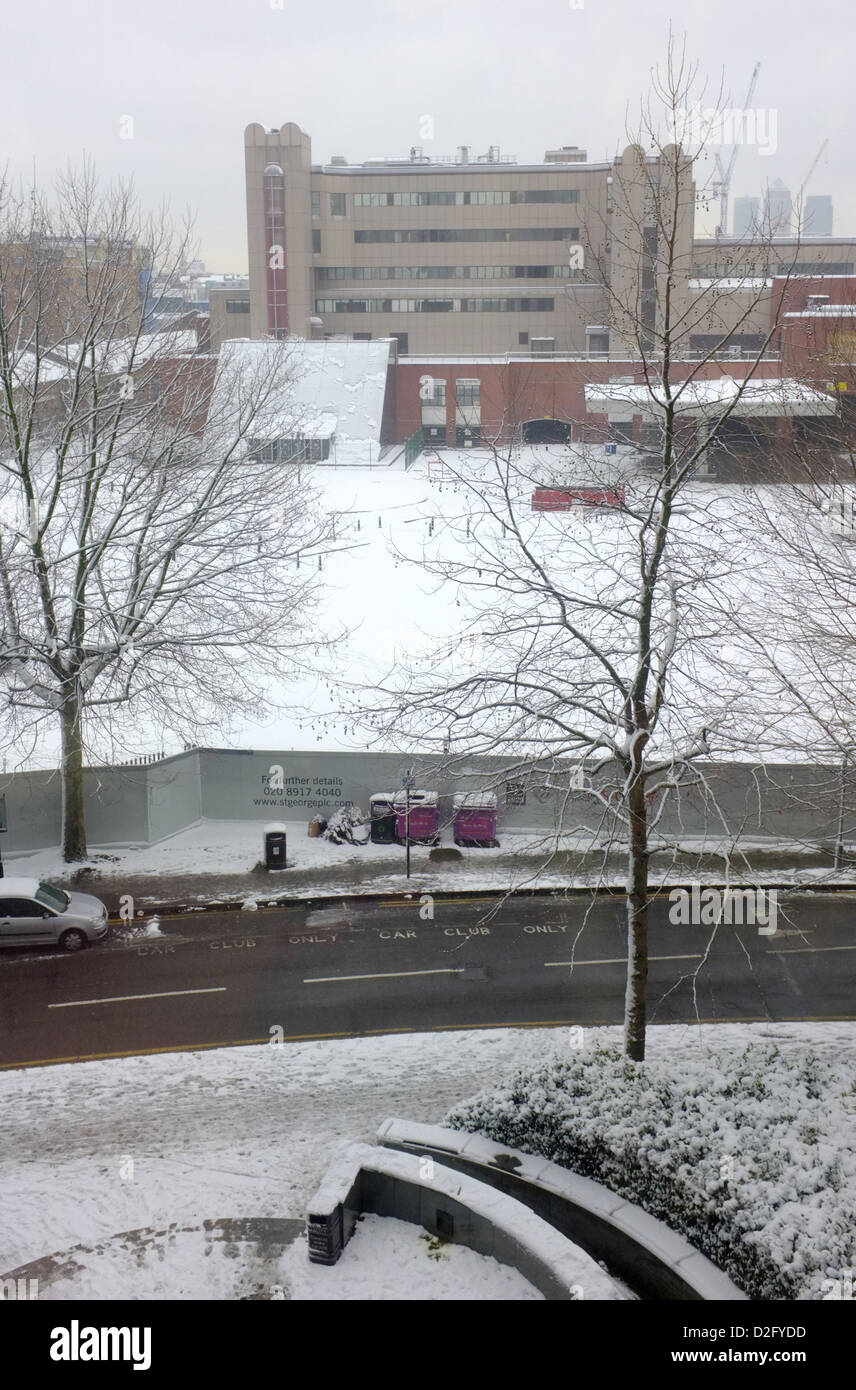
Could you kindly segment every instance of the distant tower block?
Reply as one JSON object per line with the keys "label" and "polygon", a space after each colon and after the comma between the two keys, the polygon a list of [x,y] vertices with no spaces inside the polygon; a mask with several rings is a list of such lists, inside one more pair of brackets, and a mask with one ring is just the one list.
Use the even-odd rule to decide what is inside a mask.
{"label": "distant tower block", "polygon": [[833,236],[833,205],[831,195],[814,195],[806,197],[803,220],[803,231],[806,236]]}
{"label": "distant tower block", "polygon": [[791,236],[793,216],[791,192],[779,178],[765,193],[764,210],[764,229],[769,235],[783,237]]}
{"label": "distant tower block", "polygon": [[750,237],[759,235],[758,225],[760,217],[760,198],[751,196],[736,197],[734,204],[734,219],[733,236],[738,237]]}
{"label": "distant tower block", "polygon": [[285,230],[285,184],[283,170],[279,164],[270,164],[265,167],[263,177],[267,272],[267,326],[269,335],[278,339],[287,336],[288,322]]}

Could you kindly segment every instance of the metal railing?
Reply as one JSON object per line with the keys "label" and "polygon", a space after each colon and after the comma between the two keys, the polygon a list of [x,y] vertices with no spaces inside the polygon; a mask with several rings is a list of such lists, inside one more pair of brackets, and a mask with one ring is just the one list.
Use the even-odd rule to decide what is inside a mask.
{"label": "metal railing", "polygon": [[[658,360],[655,354],[646,354],[644,358],[639,353],[587,352],[578,353],[557,351],[522,352],[511,350],[501,353],[465,353],[451,350],[445,353],[414,352],[410,354],[399,354],[399,360],[406,363],[410,359],[421,361],[453,364],[462,363],[532,362],[545,359],[572,362],[596,361],[619,364],[648,362],[653,368]],[[717,352],[687,349],[674,356],[671,360],[676,364],[682,362],[712,361],[755,362],[755,353],[747,350],[737,357],[728,349]],[[781,357],[780,351],[767,349],[760,361],[780,362]]]}
{"label": "metal railing", "polygon": [[421,428],[416,431],[406,440],[405,447],[405,470],[409,469],[422,452],[424,447],[424,435]]}

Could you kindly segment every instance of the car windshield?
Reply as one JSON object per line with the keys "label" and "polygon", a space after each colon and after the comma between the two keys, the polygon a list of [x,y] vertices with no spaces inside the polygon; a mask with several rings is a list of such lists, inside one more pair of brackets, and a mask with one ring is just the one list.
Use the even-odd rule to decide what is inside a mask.
{"label": "car windshield", "polygon": [[61,889],[47,883],[41,882],[35,895],[37,901],[43,905],[59,912],[64,911],[70,900],[68,895]]}

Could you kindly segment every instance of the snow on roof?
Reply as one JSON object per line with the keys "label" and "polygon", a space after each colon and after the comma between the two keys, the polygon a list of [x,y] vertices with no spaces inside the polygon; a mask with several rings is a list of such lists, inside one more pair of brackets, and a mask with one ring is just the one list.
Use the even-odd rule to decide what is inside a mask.
{"label": "snow on roof", "polygon": [[264,402],[258,409],[252,432],[256,438],[330,437],[334,432],[339,440],[369,440],[379,443],[389,359],[389,344],[387,340],[318,342],[292,338],[280,341],[239,339],[227,340],[221,348],[214,396],[232,401],[238,394],[264,389]]}
{"label": "snow on roof", "polygon": [[692,290],[702,290],[713,288],[723,291],[740,290],[758,290],[772,287],[773,282],[771,278],[755,277],[747,277],[743,278],[696,278],[688,280],[688,287]]}
{"label": "snow on roof", "polygon": [[474,791],[455,795],[453,801],[454,809],[495,809],[497,804],[496,794],[492,792],[482,792]]}
{"label": "snow on roof", "polygon": [[[834,399],[794,379],[743,379],[720,377],[672,384],[672,393],[676,401],[676,412],[687,418],[700,418],[717,413],[733,403],[732,414],[736,416],[831,415],[837,411]],[[612,384],[590,383],[585,386],[586,408],[591,413],[614,414],[632,412],[651,419],[658,419],[665,408],[664,397],[644,384]]]}
{"label": "snow on roof", "polygon": [[[192,328],[142,334],[133,338],[114,339],[94,344],[95,365],[99,371],[118,373],[127,370],[132,358],[136,368],[154,357],[178,356],[197,353],[198,341],[196,331]],[[59,347],[52,355],[56,357],[65,357],[70,371],[79,359],[82,348],[81,343],[73,342]],[[88,343],[85,348],[88,355],[93,345]],[[65,375],[65,367],[60,367],[60,373]]]}
{"label": "snow on roof", "polygon": [[782,316],[786,318],[846,317],[856,315],[856,305],[850,304],[824,304],[798,311],[788,311]]}
{"label": "snow on roof", "polygon": [[38,370],[38,380],[42,383],[64,379],[69,373],[65,365],[51,360],[43,355],[38,355],[30,351],[24,351],[19,354],[15,360],[12,369],[17,385],[30,387],[34,382]]}

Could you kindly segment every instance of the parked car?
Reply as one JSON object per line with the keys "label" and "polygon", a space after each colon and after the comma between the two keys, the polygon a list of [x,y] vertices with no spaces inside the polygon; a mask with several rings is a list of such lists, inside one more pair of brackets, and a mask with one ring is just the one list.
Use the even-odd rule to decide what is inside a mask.
{"label": "parked car", "polygon": [[107,908],[100,900],[88,894],[70,892],[33,877],[0,878],[0,947],[16,947],[39,944],[56,945],[69,952],[77,951],[105,937],[109,930]]}

